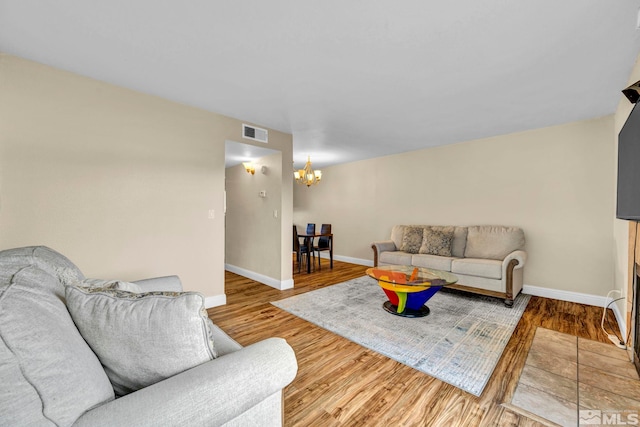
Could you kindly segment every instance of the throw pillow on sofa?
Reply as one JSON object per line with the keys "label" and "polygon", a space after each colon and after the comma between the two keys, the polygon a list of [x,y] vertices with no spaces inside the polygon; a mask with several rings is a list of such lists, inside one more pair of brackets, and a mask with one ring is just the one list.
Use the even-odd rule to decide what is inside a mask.
{"label": "throw pillow on sofa", "polygon": [[193,292],[158,292],[136,293],[112,289],[66,286],[67,307],[79,331],[101,362],[117,396],[122,396],[155,383],[213,359],[217,356],[213,343],[212,326],[205,309],[203,295]]}
{"label": "throw pillow on sofa", "polygon": [[419,251],[420,254],[426,254],[450,257],[452,254],[452,243],[454,234],[453,230],[445,231],[435,230],[431,228],[424,228],[422,244]]}
{"label": "throw pillow on sofa", "polygon": [[408,253],[415,254],[419,253],[420,248],[422,244],[423,238],[423,227],[415,227],[407,226],[405,228],[401,246],[400,250]]}

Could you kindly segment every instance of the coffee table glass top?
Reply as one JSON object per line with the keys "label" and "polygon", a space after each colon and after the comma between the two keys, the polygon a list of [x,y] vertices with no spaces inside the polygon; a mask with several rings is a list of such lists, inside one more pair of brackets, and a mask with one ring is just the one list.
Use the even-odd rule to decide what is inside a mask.
{"label": "coffee table glass top", "polygon": [[445,286],[453,284],[458,281],[458,277],[448,272],[432,269],[418,267],[398,265],[387,265],[370,268],[365,271],[367,275],[380,281],[395,285],[413,286],[426,287]]}
{"label": "coffee table glass top", "polygon": [[424,304],[443,287],[457,282],[458,277],[448,272],[432,269],[418,267],[398,265],[389,265],[370,268],[365,271],[367,275],[377,280],[379,285],[387,296],[389,300],[383,303],[384,310],[394,315],[406,317],[423,317],[429,315],[430,309]]}

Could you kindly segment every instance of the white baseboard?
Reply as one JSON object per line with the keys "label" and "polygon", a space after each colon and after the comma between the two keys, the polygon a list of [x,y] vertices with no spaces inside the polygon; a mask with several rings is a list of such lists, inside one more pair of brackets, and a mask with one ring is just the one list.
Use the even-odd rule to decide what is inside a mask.
{"label": "white baseboard", "polygon": [[218,306],[226,305],[226,294],[220,294],[222,295],[210,296],[205,298],[205,308],[210,308]]}
{"label": "white baseboard", "polygon": [[246,269],[229,264],[225,264],[225,270],[226,270],[272,287],[279,290],[283,290],[290,289],[294,287],[294,283],[293,279],[283,280],[278,280]]}
{"label": "white baseboard", "polygon": [[554,299],[602,307],[606,304],[607,297],[575,292],[539,287],[524,284],[522,293]]}
{"label": "white baseboard", "polygon": [[615,315],[622,337],[626,339],[627,336],[626,317],[621,314],[618,306],[615,302],[611,307]]}
{"label": "white baseboard", "polygon": [[[603,296],[594,295],[575,292],[539,287],[524,284],[522,292],[526,294],[577,303],[595,306],[604,308],[611,300]],[[625,318],[620,312],[617,304],[612,304],[611,307],[614,313],[620,330],[623,336],[626,336],[626,322]]]}
{"label": "white baseboard", "polygon": [[[334,254],[334,260],[355,264],[373,267],[373,261],[371,260],[355,258],[344,256]],[[329,254],[326,252],[321,252],[320,254],[321,258],[325,259],[329,259]]]}

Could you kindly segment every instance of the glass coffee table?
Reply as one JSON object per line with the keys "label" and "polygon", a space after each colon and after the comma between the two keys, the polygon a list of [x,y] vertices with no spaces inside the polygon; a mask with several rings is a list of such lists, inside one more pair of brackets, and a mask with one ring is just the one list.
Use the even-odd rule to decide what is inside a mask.
{"label": "glass coffee table", "polygon": [[418,267],[398,265],[386,265],[367,269],[365,274],[377,280],[379,285],[385,293],[389,300],[384,303],[383,307],[386,311],[395,315],[414,318],[427,316],[430,312],[429,308],[424,304],[443,287],[456,283],[459,279],[455,275],[448,272],[432,269]]}

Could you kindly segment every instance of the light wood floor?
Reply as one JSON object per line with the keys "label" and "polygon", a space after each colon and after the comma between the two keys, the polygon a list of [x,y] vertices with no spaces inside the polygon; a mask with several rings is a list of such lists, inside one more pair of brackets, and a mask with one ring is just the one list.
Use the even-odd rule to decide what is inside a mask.
{"label": "light wood floor", "polygon": [[240,344],[247,345],[272,336],[284,337],[296,352],[299,368],[297,377],[285,390],[285,426],[389,426],[537,426],[541,424],[504,408],[501,403],[510,402],[537,326],[608,343],[599,327],[601,308],[537,297],[532,298],[488,384],[481,396],[477,397],[360,346],[275,307],[269,302],[362,276],[367,267],[335,261],[333,270],[328,269],[328,261],[323,260],[323,269],[309,274],[294,274],[295,289],[280,291],[227,271],[226,278],[227,305],[209,309],[210,318]]}

